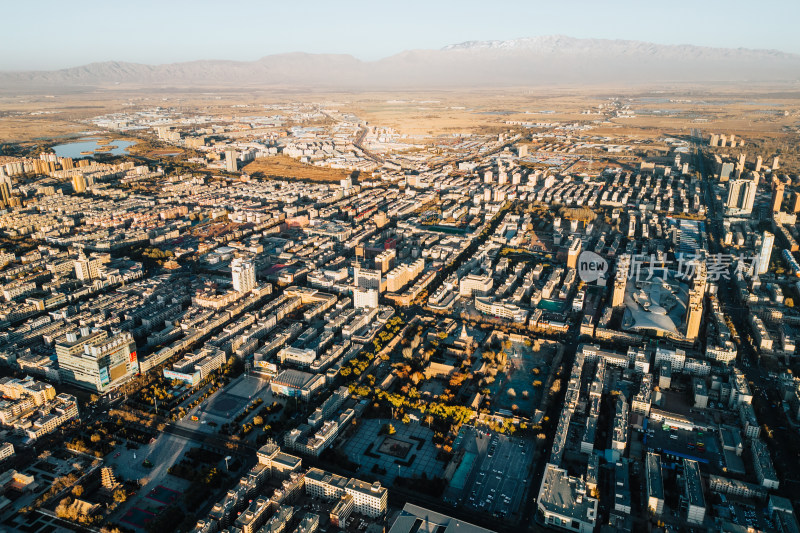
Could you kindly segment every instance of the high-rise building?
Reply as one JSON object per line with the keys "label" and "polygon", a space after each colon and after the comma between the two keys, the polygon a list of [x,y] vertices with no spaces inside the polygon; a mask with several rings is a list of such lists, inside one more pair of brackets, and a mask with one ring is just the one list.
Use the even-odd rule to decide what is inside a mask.
{"label": "high-rise building", "polygon": [[778,181],[774,183],[772,203],[772,210],[775,214],[779,212],[782,204],[784,193],[784,182]]}
{"label": "high-rise building", "polygon": [[255,265],[252,261],[240,258],[235,258],[231,264],[233,287],[235,291],[242,293],[248,292],[254,288],[256,284],[256,278]]}
{"label": "high-rise building", "polygon": [[746,155],[745,153],[741,153],[738,158],[735,169],[735,178],[738,179],[743,175],[745,171]]}
{"label": "high-rise building", "polygon": [[792,204],[791,209],[792,213],[795,213],[800,212],[800,192],[793,192],[792,197]]}
{"label": "high-rise building", "polygon": [[369,269],[365,269],[355,265],[354,270],[354,286],[363,289],[374,289],[380,292],[382,280],[382,274],[381,270]]}
{"label": "high-rise building", "polygon": [[686,318],[687,328],[686,335],[687,339],[692,340],[696,339],[699,333],[703,312],[703,301],[705,292],[707,277],[707,269],[705,261],[701,259],[697,265],[694,278],[692,280],[692,287],[689,291],[689,298]]}
{"label": "high-rise building", "polygon": [[226,170],[229,172],[236,172],[238,169],[238,153],[234,150],[225,150],[225,158]]}
{"label": "high-rise building", "polygon": [[78,279],[82,281],[89,281],[100,278],[100,272],[99,270],[102,260],[96,257],[88,257],[88,259],[82,251],[78,258],[74,263],[75,274]]}
{"label": "high-rise building", "polygon": [[758,174],[752,179],[743,179],[739,178],[728,181],[728,196],[725,206],[728,215],[739,215],[750,214],[752,211],[757,190]]}
{"label": "high-rise building", "polygon": [[631,257],[627,254],[620,257],[617,264],[612,301],[612,307],[621,307],[624,303],[625,290],[626,288],[629,274]]}
{"label": "high-rise building", "polygon": [[569,243],[567,263],[568,268],[577,268],[577,264],[578,258],[581,252],[582,244],[581,239],[577,237],[573,237]]}
{"label": "high-rise building", "polygon": [[11,196],[10,187],[4,182],[0,182],[0,202],[2,203],[2,207],[7,207],[11,205]]}
{"label": "high-rise building", "polygon": [[374,308],[378,307],[379,301],[379,294],[377,289],[368,289],[360,287],[355,287],[353,293],[354,307],[358,309],[361,308]]}
{"label": "high-rise building", "polygon": [[11,205],[11,201],[12,185],[10,177],[4,173],[1,167],[0,170],[0,201],[2,201],[2,206],[7,207]]}
{"label": "high-rise building", "polygon": [[390,248],[383,251],[377,255],[374,259],[375,264],[375,268],[381,271],[381,273],[385,273],[389,271],[393,266],[396,255],[396,249]]}
{"label": "high-rise building", "polygon": [[762,274],[767,273],[775,238],[773,234],[767,231],[763,231],[761,248],[759,253],[758,268],[758,274]]}
{"label": "high-rise building", "polygon": [[724,162],[720,159],[718,163],[718,169],[719,177],[722,182],[727,181],[730,177],[734,169],[734,164],[730,161],[726,161]]}
{"label": "high-rise building", "polygon": [[699,333],[703,310],[702,301],[698,302],[697,300],[693,301],[690,300],[687,315],[687,331],[686,335],[687,339],[692,340],[696,339]]}
{"label": "high-rise building", "polygon": [[763,159],[761,155],[757,156],[756,162],[754,170],[757,172],[760,172],[763,163]]}
{"label": "high-rise building", "polygon": [[773,171],[778,170],[779,166],[779,156],[776,155],[773,160],[772,165],[772,167],[771,167]]}
{"label": "high-rise building", "polygon": [[82,174],[75,174],[72,178],[72,186],[75,193],[82,193],[86,191],[86,180]]}

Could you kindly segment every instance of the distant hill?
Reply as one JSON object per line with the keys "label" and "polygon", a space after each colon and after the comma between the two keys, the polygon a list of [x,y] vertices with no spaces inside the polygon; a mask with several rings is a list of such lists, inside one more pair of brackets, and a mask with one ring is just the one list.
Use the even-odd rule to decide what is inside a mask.
{"label": "distant hill", "polygon": [[714,82],[791,81],[800,79],[800,55],[764,50],[711,48],[688,45],[664,45],[628,40],[579,39],[562,36],[543,36],[506,41],[475,41],[452,45],[439,50],[412,50],[372,62],[365,62],[348,55],[292,53],[267,56],[252,62],[222,61],[201,61],[156,65],[115,62],[94,63],[79,67],[52,71],[0,72],[0,88],[6,91],[75,90],[117,86],[158,88],[163,87],[207,88],[222,87],[263,87],[341,89],[346,90],[447,88],[611,84],[645,84],[671,82]]}

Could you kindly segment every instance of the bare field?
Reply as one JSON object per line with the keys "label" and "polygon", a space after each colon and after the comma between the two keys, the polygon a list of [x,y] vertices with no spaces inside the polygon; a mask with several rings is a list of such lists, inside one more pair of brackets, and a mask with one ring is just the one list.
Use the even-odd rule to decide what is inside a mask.
{"label": "bare field", "polygon": [[298,179],[321,182],[336,182],[347,178],[351,175],[350,171],[320,167],[300,162],[287,156],[279,155],[273,157],[257,159],[244,167],[243,171],[252,174],[259,172],[263,173],[266,177],[274,177],[292,179]]}
{"label": "bare field", "polygon": [[0,142],[29,142],[38,139],[50,139],[65,136],[73,136],[86,129],[85,126],[68,121],[51,118],[16,117],[12,118],[0,118]]}
{"label": "bare field", "polygon": [[[771,92],[763,90],[691,88],[651,92],[602,89],[529,89],[486,91],[466,91],[462,93],[430,93],[407,95],[363,95],[342,107],[373,124],[389,126],[409,135],[431,135],[514,129],[507,121],[535,123],[551,122],[592,124],[592,133],[602,135],[629,135],[633,137],[650,138],[660,135],[688,133],[696,127],[702,130],[734,131],[743,136],[782,135],[783,127],[798,128],[800,113],[800,92],[796,97],[779,91]],[[610,104],[613,97],[633,111],[634,118],[616,118],[597,106]]]}
{"label": "bare field", "polygon": [[[71,135],[94,128],[84,120],[106,113],[143,110],[158,106],[186,113],[200,113],[229,118],[271,113],[260,108],[265,105],[299,102],[315,103],[344,112],[351,112],[373,125],[390,127],[410,136],[450,135],[459,133],[498,132],[522,128],[508,125],[507,121],[538,123],[554,122],[592,124],[591,134],[651,138],[658,135],[688,133],[693,126],[705,131],[733,132],[743,137],[782,136],[785,129],[797,129],[800,124],[800,92],[785,86],[758,86],[744,87],[687,85],[655,89],[599,87],[593,88],[518,88],[363,93],[345,93],[259,89],[190,91],[186,89],[162,90],[105,90],[67,95],[0,96],[0,142],[20,142]],[[612,98],[629,107],[635,118],[617,118],[597,107],[612,102]]]}

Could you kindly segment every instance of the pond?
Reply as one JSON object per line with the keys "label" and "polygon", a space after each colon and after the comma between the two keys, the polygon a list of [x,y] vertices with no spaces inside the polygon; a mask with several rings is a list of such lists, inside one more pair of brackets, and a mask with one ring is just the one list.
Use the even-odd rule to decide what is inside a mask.
{"label": "pond", "polygon": [[105,146],[114,146],[111,150],[99,152],[101,153],[115,155],[125,155],[129,147],[134,145],[135,142],[120,140],[114,140],[107,144],[99,144],[104,139],[94,138],[86,138],[75,142],[67,143],[54,146],[53,147],[57,157],[67,157],[75,159],[86,157],[92,157],[92,154],[86,154],[81,152],[92,152]]}

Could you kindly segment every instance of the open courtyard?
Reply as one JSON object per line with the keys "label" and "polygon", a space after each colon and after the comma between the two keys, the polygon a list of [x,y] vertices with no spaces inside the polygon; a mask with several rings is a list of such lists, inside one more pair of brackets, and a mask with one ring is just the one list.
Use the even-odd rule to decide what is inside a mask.
{"label": "open courtyard", "polygon": [[[391,486],[398,475],[406,478],[421,477],[423,473],[429,478],[442,476],[446,464],[436,458],[440,450],[432,443],[433,431],[415,422],[404,424],[398,420],[366,419],[361,421],[357,432],[342,446],[350,460],[361,465],[358,472],[376,477],[387,486]],[[381,435],[381,427],[390,422],[397,432],[392,435]]]}

